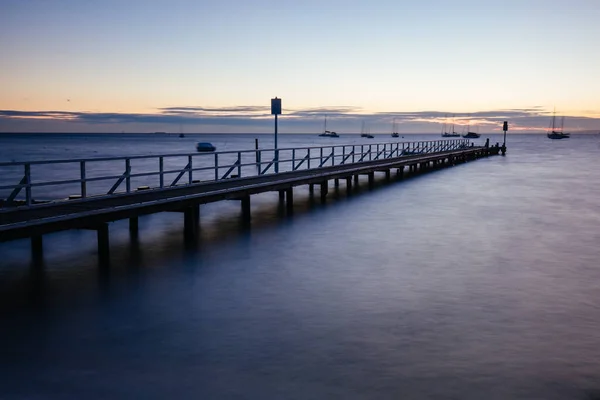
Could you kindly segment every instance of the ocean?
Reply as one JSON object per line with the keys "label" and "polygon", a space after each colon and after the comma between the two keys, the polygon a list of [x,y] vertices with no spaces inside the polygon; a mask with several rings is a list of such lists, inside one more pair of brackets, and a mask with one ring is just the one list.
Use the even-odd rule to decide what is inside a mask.
{"label": "ocean", "polygon": [[[141,216],[139,238],[131,240],[125,220],[110,223],[111,269],[98,270],[94,231],[67,231],[44,236],[45,264],[42,270],[30,267],[30,246],[28,240],[0,243],[0,399],[144,398],[263,399],[600,399],[600,173],[600,135],[574,135],[569,140],[553,141],[542,135],[507,135],[508,153],[386,183],[381,175],[371,191],[365,181],[349,196],[331,186],[326,204],[311,200],[307,187],[295,188],[293,216],[281,212],[276,192],[252,196],[252,226],[241,225],[239,201],[201,205],[200,237],[193,247],[183,242],[183,216],[177,212]],[[77,134],[0,135],[0,162],[194,152],[195,141],[213,142],[219,151],[253,149],[257,137],[261,148],[271,148],[273,135],[225,135]],[[334,138],[279,134],[279,147],[317,146],[322,144],[366,142],[357,135]],[[378,134],[373,142],[439,139],[439,135],[405,135],[404,140]],[[484,135],[474,143],[502,142],[500,135]],[[14,179],[0,175],[0,186]]]}

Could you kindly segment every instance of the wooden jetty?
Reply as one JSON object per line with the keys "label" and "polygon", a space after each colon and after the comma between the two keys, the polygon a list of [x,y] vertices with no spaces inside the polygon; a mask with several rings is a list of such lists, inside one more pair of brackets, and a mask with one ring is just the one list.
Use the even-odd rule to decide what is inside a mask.
{"label": "wooden jetty", "polygon": [[[375,172],[384,172],[389,179],[391,170],[395,169],[401,174],[406,168],[412,172],[433,167],[439,168],[500,153],[501,147],[475,147],[466,139],[446,140],[345,145],[185,154],[170,154],[143,156],[0,163],[0,175],[14,178],[15,184],[0,186],[0,194],[3,198],[0,210],[0,242],[26,238],[31,238],[33,260],[42,259],[42,235],[53,232],[71,229],[91,229],[97,231],[99,260],[103,265],[109,261],[109,237],[108,222],[129,218],[129,227],[131,235],[137,235],[139,216],[166,211],[181,211],[184,216],[184,234],[187,239],[194,238],[197,233],[199,222],[199,205],[224,200],[240,200],[243,219],[250,221],[250,196],[276,190],[290,211],[293,204],[293,187],[308,184],[311,194],[315,185],[319,186],[321,200],[325,201],[328,191],[328,181],[344,179],[348,190],[358,183],[359,175],[367,175],[372,186]],[[120,175],[105,175],[105,171],[117,169],[117,165],[125,171]]]}

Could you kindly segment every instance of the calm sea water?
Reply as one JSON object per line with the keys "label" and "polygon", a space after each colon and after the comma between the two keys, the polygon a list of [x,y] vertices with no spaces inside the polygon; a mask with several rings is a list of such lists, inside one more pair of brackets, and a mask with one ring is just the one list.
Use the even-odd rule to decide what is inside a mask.
{"label": "calm sea water", "polygon": [[[540,134],[508,137],[508,156],[485,159],[367,189],[364,184],[350,196],[331,187],[327,204],[311,202],[306,188],[295,189],[294,216],[285,216],[278,208],[277,193],[253,196],[251,229],[241,227],[239,202],[223,202],[201,206],[201,235],[196,246],[184,247],[182,215],[173,212],[141,217],[139,240],[129,239],[126,221],[111,223],[111,271],[98,272],[94,232],[70,231],[44,236],[45,268],[40,273],[30,268],[28,241],[0,242],[0,399],[93,398],[394,399],[600,399],[600,142],[598,136],[576,136],[564,141],[550,141]],[[189,152],[197,140],[213,142],[221,150],[252,149],[255,135],[174,136],[140,135],[0,135],[0,161]],[[280,135],[281,147],[362,141],[359,137],[328,139],[302,135]],[[260,135],[261,147],[270,146],[271,135]],[[405,138],[437,139],[437,135]]]}

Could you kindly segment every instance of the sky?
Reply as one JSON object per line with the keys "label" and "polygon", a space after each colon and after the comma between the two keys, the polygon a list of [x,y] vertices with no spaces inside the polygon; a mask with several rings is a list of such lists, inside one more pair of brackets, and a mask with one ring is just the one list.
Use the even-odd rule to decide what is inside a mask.
{"label": "sky", "polygon": [[509,120],[511,132],[545,132],[554,111],[565,118],[565,131],[600,131],[600,54],[597,50],[600,37],[600,0],[391,0],[369,1],[341,0],[160,0],[0,0],[0,132],[171,132],[240,133],[271,132],[270,98],[282,97],[283,113],[279,120],[280,133],[320,133],[327,115],[327,129],[342,132],[360,132],[363,121],[372,133],[391,131],[394,120],[402,133],[439,133],[445,121],[459,132],[475,125],[482,133],[500,131],[502,120]]}

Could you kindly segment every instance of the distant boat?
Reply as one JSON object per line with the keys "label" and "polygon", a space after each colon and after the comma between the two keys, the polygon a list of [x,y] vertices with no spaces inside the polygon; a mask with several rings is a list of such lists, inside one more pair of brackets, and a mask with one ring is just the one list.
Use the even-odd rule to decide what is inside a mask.
{"label": "distant boat", "polygon": [[563,139],[568,138],[570,137],[570,133],[565,133],[563,132],[564,120],[564,116],[562,117],[560,130],[557,130],[555,118],[555,112],[554,110],[551,124],[551,128],[549,128],[549,132],[547,132],[547,137],[551,139]]}
{"label": "distant boat", "polygon": [[368,138],[373,138],[375,137],[368,132],[368,129],[365,128],[365,124],[363,120],[361,131],[361,137]]}
{"label": "distant boat", "polygon": [[186,136],[182,133],[180,133],[179,136],[179,138],[183,138]]}
{"label": "distant boat", "polygon": [[446,118],[447,120],[447,114],[443,125],[441,137],[460,137],[460,134],[454,132],[454,118],[452,124],[452,128],[450,132],[448,132],[446,131],[447,125]]}
{"label": "distant boat", "polygon": [[325,115],[324,124],[324,128],[323,133],[319,134],[320,137],[329,137],[338,138],[339,136],[335,131],[331,131],[327,130],[327,118]]}
{"label": "distant boat", "polygon": [[467,134],[463,135],[463,138],[479,138],[481,135],[479,133],[470,131],[469,129],[470,123],[467,126]]}
{"label": "distant boat", "polygon": [[397,138],[399,137],[399,133],[397,131],[395,119],[393,121],[392,132],[391,136],[395,138]]}
{"label": "distant boat", "polygon": [[197,151],[200,152],[211,152],[216,150],[216,147],[210,143],[208,142],[198,142],[196,146]]}

